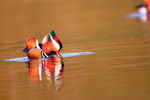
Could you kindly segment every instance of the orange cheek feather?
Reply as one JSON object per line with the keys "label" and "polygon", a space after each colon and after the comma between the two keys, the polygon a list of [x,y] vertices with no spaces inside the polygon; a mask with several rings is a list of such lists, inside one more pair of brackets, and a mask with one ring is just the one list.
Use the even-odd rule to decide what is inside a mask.
{"label": "orange cheek feather", "polygon": [[26,46],[28,50],[32,48],[35,48],[36,46],[35,42],[36,44],[36,38],[29,38],[26,42]]}
{"label": "orange cheek feather", "polygon": [[35,47],[34,44],[35,43],[27,43],[27,49],[30,50],[30,49]]}
{"label": "orange cheek feather", "polygon": [[146,5],[150,5],[150,0],[144,0],[144,2]]}

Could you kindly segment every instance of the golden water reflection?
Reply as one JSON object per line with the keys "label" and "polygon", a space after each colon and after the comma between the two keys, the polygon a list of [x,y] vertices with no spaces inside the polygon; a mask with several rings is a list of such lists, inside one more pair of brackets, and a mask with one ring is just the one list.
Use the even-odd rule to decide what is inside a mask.
{"label": "golden water reflection", "polygon": [[50,82],[53,82],[55,84],[55,88],[57,89],[61,87],[61,80],[63,72],[64,64],[61,57],[55,56],[55,57],[47,59],[32,59],[27,63],[29,70],[29,74],[31,81],[35,82],[36,81],[42,81],[45,75],[46,80]]}

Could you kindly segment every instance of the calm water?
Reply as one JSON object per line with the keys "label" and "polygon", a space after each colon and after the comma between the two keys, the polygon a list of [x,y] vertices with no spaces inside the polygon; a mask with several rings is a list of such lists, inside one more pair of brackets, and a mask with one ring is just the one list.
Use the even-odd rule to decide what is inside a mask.
{"label": "calm water", "polygon": [[[3,100],[150,100],[150,25],[141,23],[138,19],[134,19],[124,18],[123,16],[130,13],[135,12],[134,6],[142,1],[128,0],[110,0],[112,1],[104,0],[34,0],[30,1],[10,0],[1,0],[0,3],[0,47],[0,98]],[[34,36],[41,40],[49,31],[54,29],[63,42],[63,49],[61,53],[78,52],[82,52],[91,51],[97,53],[92,55],[85,55],[67,58],[62,59],[58,58],[43,62],[35,60],[26,63],[16,62],[7,62],[3,59],[23,57],[27,56],[22,51],[25,45],[24,43],[27,38]],[[57,66],[58,71],[54,74],[53,68]],[[43,66],[47,67],[42,68]]]}

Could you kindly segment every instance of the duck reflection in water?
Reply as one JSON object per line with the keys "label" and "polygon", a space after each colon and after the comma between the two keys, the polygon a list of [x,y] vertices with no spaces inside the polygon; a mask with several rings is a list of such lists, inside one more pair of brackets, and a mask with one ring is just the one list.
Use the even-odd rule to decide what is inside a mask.
{"label": "duck reflection in water", "polygon": [[[55,86],[55,88],[59,88],[61,84],[61,79],[63,71],[64,65],[64,64],[61,57],[59,56],[53,56],[55,57],[40,59],[31,59],[28,63],[29,73],[31,80],[36,81],[41,81],[45,78],[43,77],[44,75],[45,73],[45,76],[46,80],[51,81],[49,82],[53,81]],[[42,73],[44,72],[44,74]]]}

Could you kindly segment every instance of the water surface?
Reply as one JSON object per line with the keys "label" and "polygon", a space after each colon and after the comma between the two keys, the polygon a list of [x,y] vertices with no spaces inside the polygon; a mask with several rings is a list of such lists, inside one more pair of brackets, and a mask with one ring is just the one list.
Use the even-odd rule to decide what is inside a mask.
{"label": "water surface", "polygon": [[[0,54],[0,98],[4,100],[76,100],[149,100],[150,88],[150,41],[150,28],[149,24],[143,24],[138,19],[124,18],[124,15],[135,12],[134,7],[137,4],[141,1],[130,0],[126,1],[116,0],[107,1],[99,0],[94,0],[90,1],[84,0],[37,0],[28,1],[10,0],[5,1],[0,1],[0,14],[1,12],[0,21],[0,47],[1,45]],[[45,69],[42,70],[42,80],[39,78],[31,77],[28,63],[20,62],[6,62],[5,59],[23,57],[27,56],[22,51],[25,45],[24,43],[27,38],[34,36],[41,40],[47,33],[54,29],[63,42],[63,49],[60,53],[85,52],[95,52],[95,54],[70,57],[63,59],[64,67],[61,77],[57,81],[53,78],[49,77],[45,74]],[[37,61],[35,61],[35,65],[42,64]]]}

